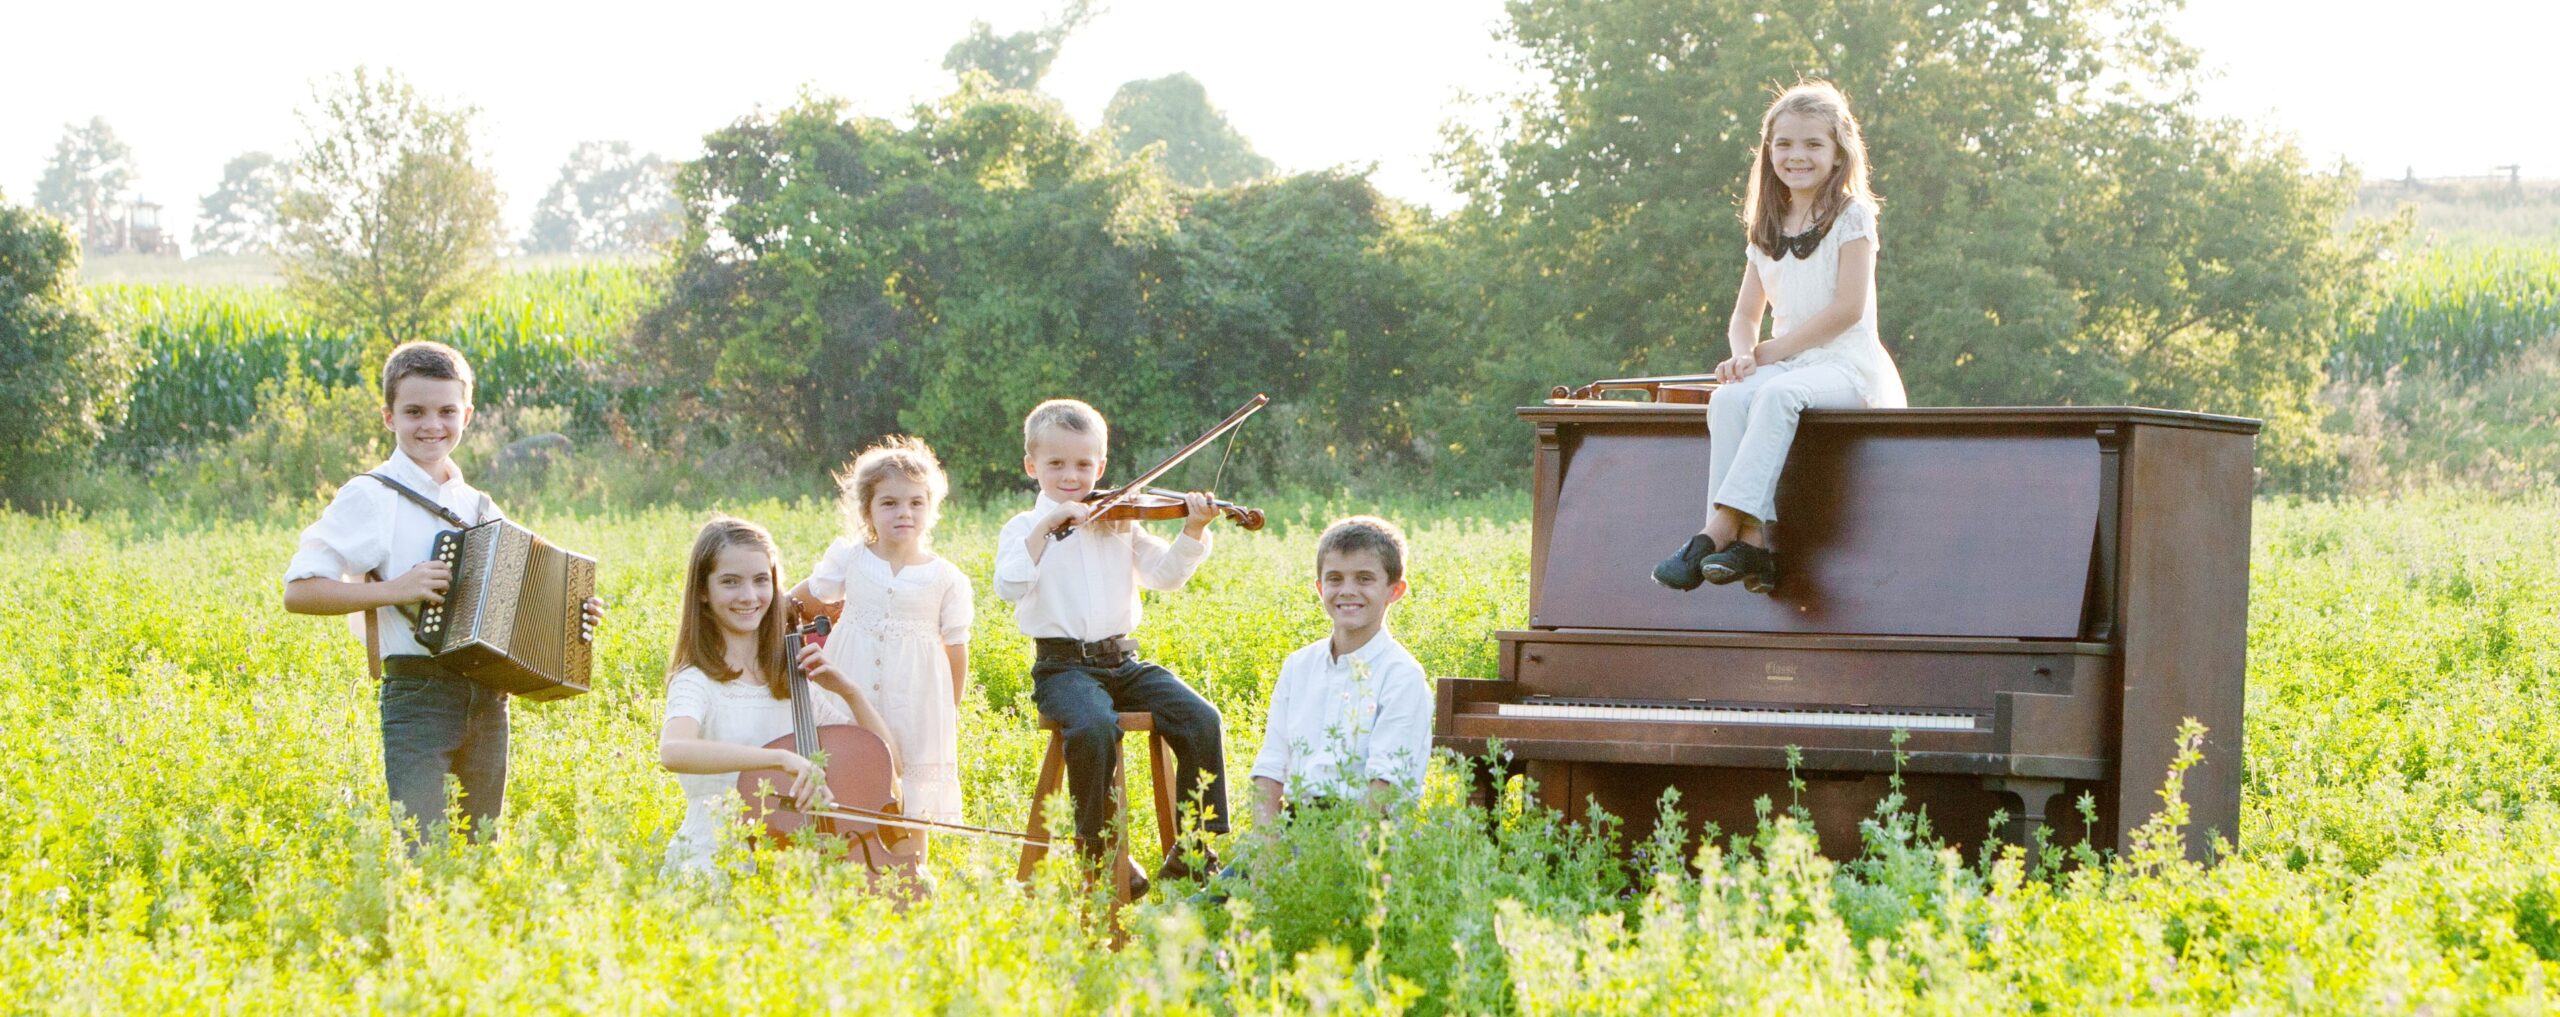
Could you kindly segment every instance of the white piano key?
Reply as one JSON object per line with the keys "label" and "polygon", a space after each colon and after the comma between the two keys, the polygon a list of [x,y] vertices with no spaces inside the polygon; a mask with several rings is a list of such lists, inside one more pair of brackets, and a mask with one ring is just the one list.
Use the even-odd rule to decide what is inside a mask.
{"label": "white piano key", "polygon": [[1831,727],[1840,728],[1967,731],[1980,730],[1979,718],[1971,714],[1878,711],[1864,712],[1718,706],[1633,706],[1542,703],[1496,703],[1497,716],[1549,719],[1575,719]]}

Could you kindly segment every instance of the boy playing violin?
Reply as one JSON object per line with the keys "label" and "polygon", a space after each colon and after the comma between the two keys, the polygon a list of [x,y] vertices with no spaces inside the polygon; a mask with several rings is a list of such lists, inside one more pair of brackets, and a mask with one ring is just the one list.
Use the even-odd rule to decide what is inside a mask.
{"label": "boy playing violin", "polygon": [[[1034,507],[1013,517],[1000,532],[994,579],[997,594],[1015,605],[1018,625],[1035,642],[1034,701],[1041,714],[1059,725],[1079,849],[1088,859],[1106,857],[1111,801],[1110,776],[1122,744],[1116,713],[1146,711],[1177,759],[1176,799],[1205,832],[1224,833],[1229,829],[1220,713],[1171,671],[1142,659],[1132,634],[1141,620],[1140,586],[1166,592],[1181,588],[1211,552],[1206,528],[1217,512],[1207,494],[1191,493],[1181,534],[1170,543],[1128,522],[1088,522],[1087,498],[1104,472],[1108,447],[1107,425],[1099,413],[1080,400],[1058,399],[1039,404],[1024,420],[1025,470],[1041,487]],[[1186,877],[1194,871],[1178,856],[1167,859],[1157,879]],[[1132,876],[1132,897],[1143,894],[1146,880]],[[1073,528],[1065,537],[1052,536],[1063,525]]]}

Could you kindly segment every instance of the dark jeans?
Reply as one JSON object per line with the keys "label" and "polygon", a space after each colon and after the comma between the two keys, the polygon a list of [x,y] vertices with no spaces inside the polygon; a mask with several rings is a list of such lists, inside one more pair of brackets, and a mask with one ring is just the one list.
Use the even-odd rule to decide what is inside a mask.
{"label": "dark jeans", "polygon": [[1155,664],[1133,659],[1113,669],[1041,661],[1034,666],[1034,701],[1041,715],[1060,724],[1068,789],[1074,802],[1076,834],[1083,850],[1099,853],[1110,830],[1110,775],[1122,745],[1116,714],[1121,711],[1153,713],[1155,730],[1164,737],[1176,759],[1175,797],[1177,809],[1189,814],[1195,793],[1208,813],[1196,817],[1201,830],[1224,833],[1229,829],[1221,721],[1218,710],[1171,672]]}
{"label": "dark jeans", "polygon": [[503,808],[508,752],[507,695],[456,675],[429,677],[394,675],[385,677],[379,689],[385,779],[397,821],[403,814],[416,822],[415,844],[440,834],[445,815],[445,776],[454,775],[460,787],[460,809],[475,840],[494,836],[496,821]]}

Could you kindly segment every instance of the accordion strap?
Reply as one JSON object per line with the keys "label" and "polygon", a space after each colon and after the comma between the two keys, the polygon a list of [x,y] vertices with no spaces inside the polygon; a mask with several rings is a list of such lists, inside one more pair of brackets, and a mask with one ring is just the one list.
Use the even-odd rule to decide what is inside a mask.
{"label": "accordion strap", "polygon": [[[465,529],[470,525],[462,520],[460,516],[442,504],[397,481],[379,473],[367,473],[362,476],[375,480],[422,507],[452,526]],[[483,507],[487,505],[485,493],[482,493]]]}
{"label": "accordion strap", "polygon": [[[362,476],[372,479],[423,508],[455,528],[466,529],[471,526],[446,506],[393,479],[379,473],[367,473]],[[384,678],[380,638],[380,624],[377,609],[369,609],[364,612],[365,640],[369,675],[377,684]],[[498,517],[493,503],[485,492],[480,492],[479,512],[483,524]],[[365,574],[368,581],[383,581],[378,569]]]}

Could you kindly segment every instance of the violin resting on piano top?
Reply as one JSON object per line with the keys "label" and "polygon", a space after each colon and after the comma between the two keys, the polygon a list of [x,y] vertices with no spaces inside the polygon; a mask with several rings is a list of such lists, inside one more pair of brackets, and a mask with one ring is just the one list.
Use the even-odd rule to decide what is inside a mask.
{"label": "violin resting on piano top", "polygon": [[[1530,627],[1501,633],[1498,680],[1440,679],[1434,743],[1474,757],[1496,739],[1548,804],[1580,819],[1593,803],[1646,831],[1662,790],[1680,788],[1682,812],[1730,833],[1753,828],[1756,799],[1806,805],[1825,852],[1841,858],[1859,851],[1858,828],[1900,773],[1909,809],[1926,812],[1934,832],[1974,854],[1992,837],[2023,844],[2043,825],[2061,842],[2118,850],[2157,807],[2184,718],[2207,726],[2201,761],[2184,774],[2188,854],[2203,859],[2216,836],[2237,843],[2254,419],[2135,408],[1944,408],[1807,411],[1781,483],[1773,538],[1794,564],[1770,597],[1690,598],[1650,582],[1651,553],[1694,531],[1710,448],[1702,404],[1613,400],[1571,390],[1548,405],[1520,410],[1536,436]],[[2093,824],[2075,806],[2084,794],[2096,805]]]}

